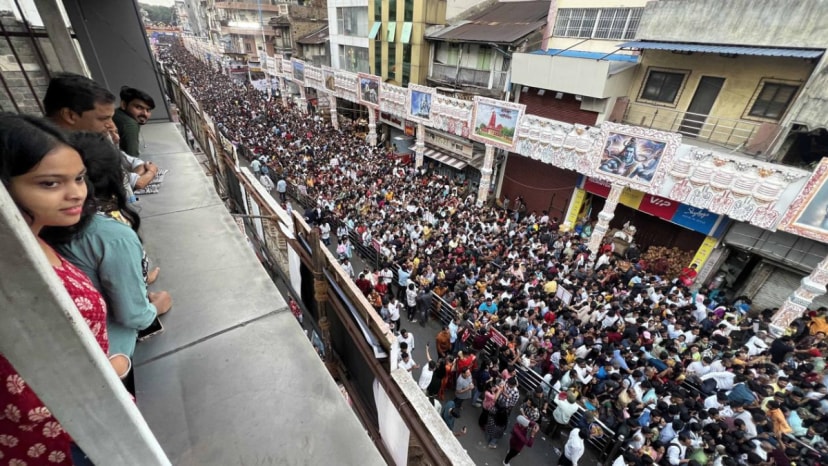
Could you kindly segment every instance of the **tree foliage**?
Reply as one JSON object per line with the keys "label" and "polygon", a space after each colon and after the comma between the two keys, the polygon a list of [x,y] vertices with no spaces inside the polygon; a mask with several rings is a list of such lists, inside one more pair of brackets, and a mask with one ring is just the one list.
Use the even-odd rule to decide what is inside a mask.
{"label": "tree foliage", "polygon": [[169,25],[174,23],[176,19],[173,14],[173,8],[168,6],[156,5],[152,5],[143,3],[139,3],[139,6],[147,12],[149,19],[152,23],[164,23]]}

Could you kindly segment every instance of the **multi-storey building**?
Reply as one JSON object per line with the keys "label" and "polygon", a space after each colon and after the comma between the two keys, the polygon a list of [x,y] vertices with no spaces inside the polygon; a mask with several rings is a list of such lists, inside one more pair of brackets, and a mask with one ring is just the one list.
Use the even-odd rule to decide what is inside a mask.
{"label": "multi-storey building", "polygon": [[547,27],[542,40],[529,44],[526,51],[514,55],[512,70],[512,81],[516,86],[514,100],[527,105],[527,112],[562,121],[592,125],[608,119],[617,99],[626,96],[637,59],[631,51],[619,51],[617,44],[621,41],[634,38],[647,0],[635,0],[631,2],[608,2],[604,0],[561,0],[551,4],[547,19]]}
{"label": "multi-storey building", "polygon": [[[526,105],[526,112],[555,120],[591,126],[607,120],[617,100],[627,95],[638,58],[632,51],[619,50],[617,44],[625,39],[634,38],[647,0],[637,0],[622,3],[603,0],[559,0],[550,3],[543,38],[527,43],[523,50],[513,53],[511,68],[512,100]],[[514,154],[509,154],[501,185],[502,194],[511,198],[521,195],[531,209],[548,210],[552,216],[562,217],[569,205],[572,191],[580,183],[577,173]]]}
{"label": "multi-storey building", "polygon": [[482,11],[443,27],[436,26],[427,30],[426,37],[429,42],[431,60],[427,80],[430,85],[455,89],[462,93],[500,98],[510,92],[509,72],[513,53],[527,44],[540,42],[551,1],[536,1],[502,2],[491,4]]}
{"label": "multi-storey building", "polygon": [[175,20],[185,33],[192,34],[192,30],[190,22],[189,13],[186,5],[184,0],[176,0],[173,5]]}
{"label": "multi-storey building", "polygon": [[[694,146],[696,151],[723,150],[746,157],[744,164],[766,161],[806,167],[826,155],[826,120],[825,51],[828,38],[816,19],[826,14],[822,2],[808,1],[796,5],[764,3],[762,9],[748,1],[675,0],[608,6],[606,2],[561,2],[550,11],[551,38],[536,52],[515,54],[513,66],[514,100],[527,104],[527,112],[587,126],[609,121],[680,134],[684,144]],[[828,252],[824,244],[782,232],[771,232],[752,224],[678,202],[650,197],[628,189],[615,210],[612,228],[631,222],[638,227],[637,239],[644,244],[658,244],[692,250],[705,241],[722,246],[706,268],[733,293],[751,295],[757,308],[778,306]],[[606,183],[514,154],[509,156],[501,194],[511,197],[522,195],[532,209],[549,209],[554,216],[572,205],[572,199],[584,199],[581,212],[593,216],[601,210],[610,191]],[[698,169],[700,174],[686,177],[676,190],[710,183],[710,194],[743,175],[712,164]],[[757,180],[745,178],[738,189],[738,203],[762,202]],[[696,198],[688,200],[693,206],[708,205]],[[682,213],[692,212],[695,219],[681,219]],[[766,25],[768,16],[776,19]]]}
{"label": "multi-storey building", "polygon": [[424,83],[428,72],[429,56],[429,49],[425,39],[425,30],[429,25],[445,24],[446,2],[441,0],[372,0],[369,4],[369,61],[371,73],[380,76],[386,81],[405,86],[409,83]]}
{"label": "multi-storey building", "polygon": [[299,53],[297,39],[319,31],[327,22],[327,8],[325,2],[309,2],[266,0],[255,2],[232,2],[217,0],[201,1],[201,7],[207,11],[206,25],[210,32],[210,40],[215,43],[220,42],[228,54],[244,54],[251,59],[257,59],[260,50],[271,56],[277,53],[289,56]]}
{"label": "multi-storey building", "polygon": [[185,4],[184,7],[188,16],[189,27],[193,35],[201,37],[206,37],[208,34],[208,17],[207,0],[185,0]]}
{"label": "multi-storey building", "polygon": [[297,39],[297,45],[299,49],[299,57],[307,63],[311,64],[315,66],[330,65],[329,38],[329,25],[325,25],[320,29]]}
{"label": "multi-storey building", "polygon": [[[792,4],[763,3],[761,8],[746,0],[682,2],[667,0],[647,5],[634,41],[621,41],[618,47],[639,51],[642,60],[635,70],[627,101],[619,103],[612,117],[625,123],[681,133],[683,142],[703,148],[722,148],[757,159],[798,166],[809,166],[828,154],[824,141],[827,127],[828,91],[826,84],[828,34],[820,21],[826,14],[825,3],[808,1]],[[801,278],[817,266],[828,250],[824,244],[782,232],[772,232],[744,223],[734,223],[720,241],[725,245],[719,266],[721,276],[735,292],[752,296],[756,308],[775,307],[798,286]],[[828,300],[823,296],[819,302],[824,305]],[[703,24],[705,34],[697,34]],[[740,176],[722,173],[715,176]]]}
{"label": "multi-storey building", "polygon": [[369,59],[369,8],[367,0],[331,0],[328,4],[329,29],[330,33],[329,41],[331,58],[330,62],[332,67],[353,72],[370,72]]}

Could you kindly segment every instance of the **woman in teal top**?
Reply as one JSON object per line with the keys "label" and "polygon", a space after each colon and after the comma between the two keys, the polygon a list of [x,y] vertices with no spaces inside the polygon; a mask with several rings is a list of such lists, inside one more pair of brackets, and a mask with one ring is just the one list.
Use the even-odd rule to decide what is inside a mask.
{"label": "woman in teal top", "polygon": [[77,133],[71,139],[81,152],[90,184],[94,187],[94,194],[98,204],[98,212],[87,226],[69,243],[60,248],[60,252],[73,264],[82,270],[90,279],[103,296],[108,306],[107,323],[110,341],[110,351],[133,356],[139,330],[147,328],[157,316],[167,312],[172,305],[168,292],[147,293],[147,261],[141,241],[137,233],[140,222],[139,216],[127,206],[123,183],[123,174],[119,150],[101,135],[89,133]]}

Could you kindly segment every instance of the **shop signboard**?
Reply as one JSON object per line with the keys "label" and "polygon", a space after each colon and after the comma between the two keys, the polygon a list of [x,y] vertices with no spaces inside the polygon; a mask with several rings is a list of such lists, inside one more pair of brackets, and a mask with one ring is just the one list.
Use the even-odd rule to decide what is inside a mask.
{"label": "shop signboard", "polygon": [[680,204],[679,202],[658,196],[647,194],[645,194],[638,208],[638,210],[663,219],[670,220],[675,214]]}
{"label": "shop signboard", "polygon": [[586,192],[584,189],[576,188],[566,217],[565,221],[568,225],[573,226],[577,223],[579,216],[581,213],[586,197]]}
{"label": "shop signboard", "polygon": [[[608,197],[611,187],[611,183],[606,181],[590,178],[586,178],[584,185],[584,190],[590,193],[606,198]],[[634,209],[638,209],[645,195],[643,192],[630,188],[624,188],[618,202]]]}
{"label": "shop signboard", "polygon": [[584,184],[583,189],[588,192],[606,198],[610,194],[611,186],[609,182],[594,179],[590,178],[586,178]]}
{"label": "shop signboard", "polygon": [[671,220],[674,223],[689,229],[703,233],[708,234],[713,230],[717,223],[720,216],[706,209],[690,206],[682,203],[677,209]]}
{"label": "shop signboard", "polygon": [[697,264],[697,268],[700,269],[702,268],[712,253],[718,243],[718,239],[711,236],[707,236],[698,249],[691,263],[692,264]]}
{"label": "shop signboard", "polygon": [[631,188],[624,188],[620,197],[619,198],[619,203],[634,209],[638,209],[641,203],[644,196],[643,192],[635,190]]}

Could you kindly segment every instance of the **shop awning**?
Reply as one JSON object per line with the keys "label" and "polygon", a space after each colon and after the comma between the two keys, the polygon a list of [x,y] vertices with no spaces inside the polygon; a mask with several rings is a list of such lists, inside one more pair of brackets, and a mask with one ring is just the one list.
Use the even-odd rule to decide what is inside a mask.
{"label": "shop awning", "polygon": [[428,157],[438,162],[442,163],[451,167],[457,170],[461,170],[467,166],[466,162],[458,159],[447,153],[435,149],[429,148],[425,149],[424,156]]}
{"label": "shop awning", "polygon": [[368,38],[371,40],[376,40],[379,31],[382,23],[380,22],[375,22],[372,26],[372,27],[369,33]]}
{"label": "shop awning", "polygon": [[616,46],[623,49],[631,48],[649,50],[662,50],[680,52],[693,52],[738,55],[766,56],[800,58],[818,58],[824,53],[824,49],[808,49],[765,47],[713,44],[686,43],[676,42],[641,41],[630,41]]}

